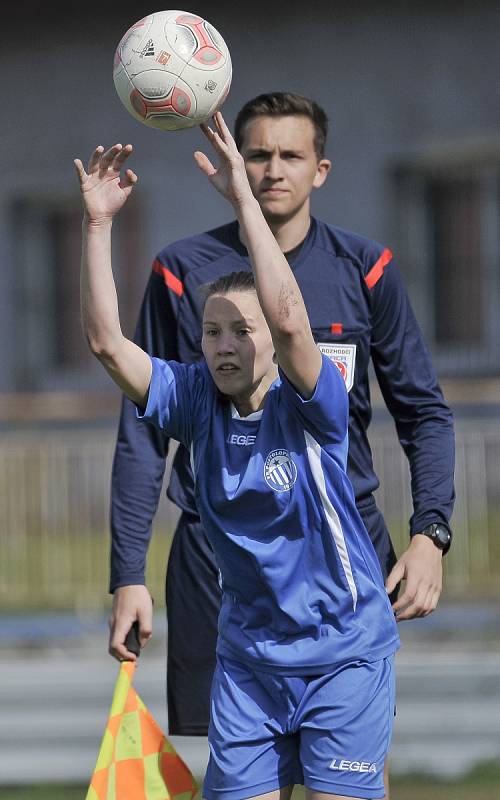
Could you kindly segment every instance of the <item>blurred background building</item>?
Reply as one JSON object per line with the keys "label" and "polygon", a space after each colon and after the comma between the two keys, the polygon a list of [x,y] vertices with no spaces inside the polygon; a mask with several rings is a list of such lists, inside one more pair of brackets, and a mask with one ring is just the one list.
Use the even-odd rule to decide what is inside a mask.
{"label": "blurred background building", "polygon": [[[455,412],[457,432],[457,502],[453,523],[456,541],[446,561],[446,601],[498,601],[500,582],[500,95],[500,8],[497,2],[353,2],[318,0],[312,3],[210,0],[184,7],[209,19],[227,41],[233,58],[233,85],[223,111],[230,124],[243,102],[265,90],[291,90],[314,97],[327,111],[331,126],[328,153],[334,169],[326,184],[313,198],[314,215],[378,240],[393,250],[439,373],[445,396]],[[200,176],[191,153],[203,143],[198,130],[167,134],[144,127],[127,114],[116,95],[112,79],[112,54],[129,25],[157,8],[143,2],[54,4],[19,1],[3,9],[1,31],[2,115],[0,173],[0,603],[5,612],[61,610],[83,613],[107,609],[109,476],[120,400],[117,390],[86,350],[80,330],[78,286],[81,208],[72,158],[86,159],[96,144],[134,143],[133,167],[141,180],[114,229],[114,258],[124,330],[131,336],[154,256],[167,242],[229,221],[229,209]],[[374,416],[371,438],[381,481],[378,500],[386,514],[399,551],[405,546],[411,509],[406,462],[374,382]],[[152,591],[161,603],[166,556],[176,512],[165,499],[159,511],[149,568]]]}

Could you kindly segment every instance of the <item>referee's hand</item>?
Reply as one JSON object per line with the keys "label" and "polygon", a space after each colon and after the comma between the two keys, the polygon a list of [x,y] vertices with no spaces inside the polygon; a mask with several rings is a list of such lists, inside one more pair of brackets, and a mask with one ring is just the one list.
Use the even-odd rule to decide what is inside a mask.
{"label": "referee's hand", "polygon": [[117,588],[114,593],[113,606],[109,621],[110,634],[109,641],[109,653],[119,661],[136,661],[138,657],[125,646],[125,640],[133,624],[137,619],[139,627],[139,642],[141,649],[147,644],[152,635],[153,605],[151,596],[146,586],[142,585],[130,585]]}
{"label": "referee's hand", "polygon": [[436,609],[442,590],[442,553],[428,537],[417,534],[412,537],[410,545],[395,564],[386,581],[386,591],[390,595],[401,580],[405,582],[404,591],[392,607],[397,621],[401,621],[426,616]]}

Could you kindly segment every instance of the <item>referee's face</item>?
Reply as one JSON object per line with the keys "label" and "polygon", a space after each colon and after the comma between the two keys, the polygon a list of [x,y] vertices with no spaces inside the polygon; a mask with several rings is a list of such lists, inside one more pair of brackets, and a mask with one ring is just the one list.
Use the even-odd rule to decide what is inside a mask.
{"label": "referee's face", "polygon": [[308,219],[310,211],[310,194],[313,188],[318,188],[324,183],[331,165],[328,159],[318,159],[314,144],[314,124],[308,117],[302,115],[274,116],[259,115],[249,120],[243,130],[241,153],[245,161],[246,169],[251,188],[271,228],[295,220]]}
{"label": "referee's face", "polygon": [[230,396],[239,412],[250,413],[260,408],[269,387],[277,376],[277,368],[274,359],[274,349],[270,332],[257,298],[256,291],[233,291],[223,295],[211,295],[206,302],[203,319],[202,350],[212,377],[219,391],[226,395]]}

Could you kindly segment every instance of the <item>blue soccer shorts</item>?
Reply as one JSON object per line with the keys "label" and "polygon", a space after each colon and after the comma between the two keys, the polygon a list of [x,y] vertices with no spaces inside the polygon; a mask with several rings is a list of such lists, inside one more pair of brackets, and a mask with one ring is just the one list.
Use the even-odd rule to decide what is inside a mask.
{"label": "blue soccer shorts", "polygon": [[255,670],[241,663],[218,657],[211,693],[211,717],[209,733],[210,756],[202,796],[208,800],[243,800],[290,785],[303,783],[308,788],[321,792],[359,798],[380,798],[384,796],[383,769],[391,738],[394,715],[394,656],[375,662],[354,662],[338,667],[333,673],[309,677],[283,676]]}

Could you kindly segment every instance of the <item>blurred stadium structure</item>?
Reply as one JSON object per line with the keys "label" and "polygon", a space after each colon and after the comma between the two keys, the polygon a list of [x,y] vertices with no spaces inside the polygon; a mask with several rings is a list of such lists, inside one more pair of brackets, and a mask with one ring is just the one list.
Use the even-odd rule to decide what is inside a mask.
{"label": "blurred stadium structure", "polygon": [[[332,120],[328,153],[335,167],[325,187],[313,196],[313,214],[383,242],[394,251],[448,398],[457,415],[457,503],[454,517],[455,543],[445,563],[448,594],[499,595],[500,579],[500,95],[493,90],[500,72],[500,10],[494,0],[466,0],[458,5],[425,0],[414,7],[391,0],[376,3],[317,0],[310,8],[292,2],[254,3],[238,9],[228,0],[192,3],[188,8],[212,21],[231,48],[235,79],[224,110],[230,125],[243,101],[263,91],[288,88],[317,98]],[[201,181],[191,154],[201,144],[198,130],[168,135],[147,129],[128,116],[115,93],[111,74],[114,49],[126,28],[154,9],[142,0],[59,7],[23,0],[4,9],[0,55],[3,81],[0,216],[0,599],[4,609],[53,608],[100,609],[107,604],[109,475],[119,406],[109,381],[85,349],[79,322],[78,277],[81,208],[72,160],[87,155],[96,144],[131,141],[140,184],[113,231],[116,274],[124,331],[131,336],[151,263],[157,251],[169,241],[228,221],[228,210]],[[411,509],[406,461],[380,407],[370,433],[382,486],[377,494],[400,552],[404,546]],[[160,597],[175,510],[163,498],[149,561],[150,583]]]}

